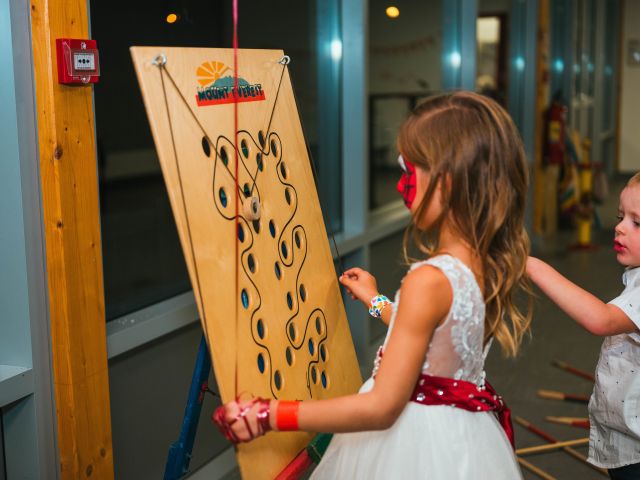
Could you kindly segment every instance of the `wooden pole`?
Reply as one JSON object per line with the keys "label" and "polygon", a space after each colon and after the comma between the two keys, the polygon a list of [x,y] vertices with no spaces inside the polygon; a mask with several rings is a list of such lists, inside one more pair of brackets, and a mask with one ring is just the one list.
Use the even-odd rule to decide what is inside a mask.
{"label": "wooden pole", "polygon": [[537,393],[539,397],[556,400],[569,401],[579,403],[588,403],[590,397],[581,395],[571,394],[568,393],[549,390],[539,389]]}
{"label": "wooden pole", "polygon": [[559,442],[549,444],[536,446],[523,448],[516,450],[516,455],[526,455],[530,454],[541,453],[561,449],[568,446],[573,446],[586,445],[589,441],[589,437],[578,439]]}
{"label": "wooden pole", "polygon": [[591,381],[592,382],[596,381],[593,374],[584,371],[576,368],[570,365],[565,362],[557,360],[552,360],[552,364],[557,367],[575,375]]}
{"label": "wooden pole", "polygon": [[113,465],[102,264],[92,86],[64,86],[57,83],[56,38],[88,38],[88,16],[86,0],[31,0],[31,23],[40,165],[51,327],[53,379],[56,408],[59,458],[62,479],[112,479],[114,475]]}
{"label": "wooden pole", "polygon": [[543,470],[524,459],[517,456],[518,463],[523,467],[530,471],[541,478],[545,480],[556,480],[556,477],[554,477],[544,471]]}
{"label": "wooden pole", "polygon": [[[555,443],[559,441],[549,434],[521,417],[516,416],[514,420],[519,424],[533,433],[539,436],[550,443]],[[563,447],[563,451],[590,467],[607,476],[609,475],[606,470],[589,463],[584,455],[573,448],[568,446]]]}
{"label": "wooden pole", "polygon": [[563,424],[588,429],[590,428],[590,423],[588,418],[582,417],[566,417],[546,416],[545,419],[546,420],[553,423]]}

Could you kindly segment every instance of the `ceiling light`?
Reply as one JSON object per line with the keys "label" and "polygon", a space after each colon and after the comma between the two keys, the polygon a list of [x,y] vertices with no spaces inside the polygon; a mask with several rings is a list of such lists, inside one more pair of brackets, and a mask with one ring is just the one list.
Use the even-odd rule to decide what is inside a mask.
{"label": "ceiling light", "polygon": [[400,14],[400,13],[399,9],[395,6],[390,6],[386,8],[386,14],[388,17],[393,19],[398,17]]}

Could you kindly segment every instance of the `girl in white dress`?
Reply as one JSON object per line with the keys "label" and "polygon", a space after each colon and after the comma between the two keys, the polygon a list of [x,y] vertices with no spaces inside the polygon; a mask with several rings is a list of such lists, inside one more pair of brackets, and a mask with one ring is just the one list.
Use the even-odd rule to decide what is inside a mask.
{"label": "girl in white dress", "polygon": [[231,402],[218,409],[214,418],[231,441],[247,441],[270,430],[299,430],[336,433],[312,479],[426,478],[436,480],[483,478],[511,480],[521,478],[509,436],[509,422],[503,401],[485,381],[483,368],[486,352],[494,337],[507,354],[515,354],[530,321],[530,312],[522,313],[512,299],[519,288],[529,291],[524,272],[529,245],[524,226],[524,209],[528,180],[528,168],[519,134],[507,113],[491,99],[473,93],[459,92],[430,98],[413,112],[400,130],[398,145],[403,173],[398,188],[412,213],[413,239],[428,259],[413,263],[392,303],[378,293],[375,278],[361,269],[350,269],[339,278],[351,295],[370,307],[370,312],[390,325],[388,334],[376,360],[372,376],[357,394],[326,400],[301,402],[259,399],[248,402]]}

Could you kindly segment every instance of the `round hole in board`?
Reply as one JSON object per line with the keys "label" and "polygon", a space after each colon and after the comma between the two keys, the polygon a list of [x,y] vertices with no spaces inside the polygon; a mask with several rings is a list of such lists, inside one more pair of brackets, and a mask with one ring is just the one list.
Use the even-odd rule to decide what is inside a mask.
{"label": "round hole in board", "polygon": [[274,268],[276,277],[278,279],[282,278],[281,277],[281,269],[279,264],[276,260]]}
{"label": "round hole in board", "polygon": [[261,153],[257,153],[256,156],[256,162],[259,170],[262,171],[264,170],[264,164],[263,160],[262,155]]}
{"label": "round hole in board", "polygon": [[272,237],[275,238],[276,234],[276,229],[275,224],[272,219],[269,222],[269,231]]}
{"label": "round hole in board", "polygon": [[287,243],[283,241],[281,244],[281,251],[284,259],[287,259],[288,257],[288,248],[286,244]]}
{"label": "round hole in board", "polygon": [[293,301],[292,297],[291,292],[287,292],[286,297],[287,304],[289,309],[291,310],[293,307]]}
{"label": "round hole in board", "polygon": [[278,151],[276,142],[272,138],[271,143],[271,150],[273,155],[276,156],[278,155]]}
{"label": "round hole in board", "polygon": [[242,304],[245,309],[248,309],[249,303],[249,297],[247,292],[246,289],[242,289],[241,294],[241,298]]}
{"label": "round hole in board", "polygon": [[251,273],[255,273],[256,266],[255,261],[253,254],[249,254],[247,258],[247,264],[249,269]]}
{"label": "round hole in board", "polygon": [[294,361],[294,356],[292,348],[288,346],[285,351],[285,355],[286,361],[289,366],[292,366]]}
{"label": "round hole in board", "polygon": [[291,205],[291,196],[289,188],[285,188],[285,199],[288,205]]}
{"label": "round hole in board", "polygon": [[318,379],[317,370],[315,366],[312,366],[311,369],[311,374],[312,382],[315,384],[317,384]]}
{"label": "round hole in board", "polygon": [[247,143],[245,139],[241,140],[241,149],[243,154],[245,158],[248,158],[249,156],[249,149]]}
{"label": "round hole in board", "polygon": [[280,165],[280,171],[283,178],[283,179],[287,179],[287,171],[286,166],[284,162],[281,162]]}
{"label": "round hole in board", "polygon": [[280,390],[282,387],[282,377],[279,370],[276,370],[275,374],[274,372],[274,384],[277,390]]}
{"label": "round hole in board", "polygon": [[321,376],[321,379],[322,387],[326,389],[328,386],[328,380],[327,376],[325,372],[322,372],[320,378]]}
{"label": "round hole in board", "polygon": [[203,151],[207,157],[210,157],[211,154],[211,150],[209,142],[206,136],[203,136],[203,137],[201,142]]}
{"label": "round hole in board", "polygon": [[323,331],[323,326],[320,315],[319,317],[318,315],[315,320],[315,324],[317,333],[321,335],[322,335]]}
{"label": "round hole in board", "polygon": [[314,339],[309,339],[308,343],[308,347],[310,355],[313,356],[315,353],[315,342],[312,340]]}
{"label": "round hole in board", "polygon": [[300,299],[304,302],[306,301],[306,289],[304,285],[302,283],[299,288]]}
{"label": "round hole in board", "polygon": [[298,231],[297,230],[294,234],[294,240],[296,244],[296,245],[299,249],[301,246],[301,240],[300,235]]}
{"label": "round hole in board", "polygon": [[261,353],[259,353],[257,357],[257,363],[260,373],[264,373],[266,366],[265,360],[263,354]]}
{"label": "round hole in board", "polygon": [[237,231],[238,238],[240,242],[244,242],[245,235],[244,228],[242,224],[238,224],[238,233]]}
{"label": "round hole in board", "polygon": [[322,343],[319,347],[320,357],[322,361],[326,361],[327,357],[327,350],[325,345],[323,344]]}
{"label": "round hole in board", "polygon": [[258,319],[256,323],[256,328],[258,336],[260,339],[264,339],[265,335],[265,327],[264,323],[262,319]]}
{"label": "round hole in board", "polygon": [[221,159],[224,165],[227,166],[228,166],[228,162],[229,160],[227,151],[225,147],[221,147],[220,154]]}
{"label": "round hole in board", "polygon": [[289,335],[291,342],[295,342],[297,335],[297,333],[296,328],[294,323],[290,323],[288,328],[289,332]]}
{"label": "round hole in board", "polygon": [[263,148],[264,148],[266,142],[265,141],[265,136],[263,131],[261,129],[258,133],[258,137],[260,146]]}
{"label": "round hole in board", "polygon": [[250,193],[250,188],[247,182],[243,186],[243,193],[247,198],[249,197],[251,192]]}
{"label": "round hole in board", "polygon": [[222,186],[219,190],[219,197],[221,204],[223,208],[226,208],[228,202],[227,201],[227,196],[225,191],[223,187]]}
{"label": "round hole in board", "polygon": [[261,232],[260,231],[260,221],[258,220],[254,220],[252,223],[254,231],[257,233]]}

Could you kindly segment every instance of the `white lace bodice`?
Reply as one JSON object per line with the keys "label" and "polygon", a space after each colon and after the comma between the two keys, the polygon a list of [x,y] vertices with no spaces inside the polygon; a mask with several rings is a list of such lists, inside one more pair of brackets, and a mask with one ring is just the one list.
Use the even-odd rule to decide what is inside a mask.
{"label": "white lace bodice", "polygon": [[[452,287],[453,297],[450,310],[446,318],[434,331],[421,372],[434,376],[447,377],[472,382],[480,386],[484,385],[484,362],[489,346],[483,350],[485,307],[483,295],[471,270],[459,260],[449,255],[439,255],[428,260],[411,264],[410,271],[425,265],[431,265],[441,270],[448,279]],[[390,336],[395,320],[400,299],[400,290],[397,291],[393,307],[393,311],[386,339],[381,349],[381,353]],[[374,375],[380,360],[380,355],[378,355],[374,369]]]}

